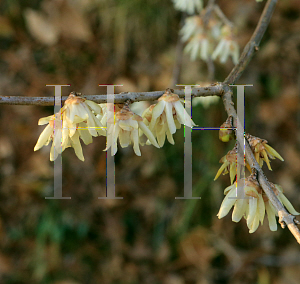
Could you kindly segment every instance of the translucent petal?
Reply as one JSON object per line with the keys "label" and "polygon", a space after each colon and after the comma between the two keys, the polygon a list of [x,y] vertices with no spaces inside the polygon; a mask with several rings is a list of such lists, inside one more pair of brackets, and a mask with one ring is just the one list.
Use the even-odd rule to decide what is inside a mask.
{"label": "translucent petal", "polygon": [[52,144],[50,152],[50,161],[53,161],[57,158],[58,154],[55,150],[54,147],[54,145]]}
{"label": "translucent petal", "polygon": [[227,61],[230,51],[230,43],[227,41],[226,40],[224,47],[224,48],[221,53],[220,56],[220,61],[221,63],[225,63]]}
{"label": "translucent petal", "polygon": [[261,223],[262,225],[263,223],[263,222],[265,214],[265,203],[263,199],[261,194],[259,194],[258,202],[257,207],[258,214],[259,218],[259,220]]}
{"label": "translucent petal", "polygon": [[118,149],[117,148],[117,141],[118,137],[121,132],[121,127],[120,129],[119,124],[115,124],[114,126],[114,130],[112,136],[112,147],[111,154],[112,156],[116,154]]}
{"label": "translucent petal", "polygon": [[251,226],[249,229],[249,233],[254,233],[257,229],[259,225],[259,215],[256,215],[253,221],[250,226]]}
{"label": "translucent petal", "polygon": [[47,142],[52,134],[53,134],[53,130],[50,125],[47,125],[40,135],[36,144],[34,148],[34,151],[36,151],[43,147]]}
{"label": "translucent petal", "polygon": [[67,124],[67,120],[65,119],[63,120],[62,135],[62,152],[67,146],[69,135],[69,129]]}
{"label": "translucent petal", "polygon": [[94,116],[96,118],[95,116],[85,104],[82,104],[82,105],[84,108],[87,114],[87,120],[86,118],[88,129],[91,135],[95,137],[99,135],[98,134],[96,128],[97,126],[94,120]]}
{"label": "translucent petal", "polygon": [[299,213],[295,210],[293,206],[290,202],[285,196],[283,193],[280,193],[278,197],[279,197],[279,198],[282,203],[286,208],[292,215],[299,215],[300,213]]}
{"label": "translucent petal", "polygon": [[272,206],[268,200],[265,204],[265,206],[267,214],[269,225],[270,230],[273,231],[277,231],[277,224],[276,220],[275,213],[272,207],[273,207],[273,204]]}
{"label": "translucent petal", "polygon": [[237,199],[236,204],[235,202],[234,209],[232,215],[232,221],[235,222],[239,222],[245,213],[247,208],[248,203],[246,198],[239,198],[241,199]]}
{"label": "translucent petal", "polygon": [[170,144],[174,145],[175,143],[175,142],[171,133],[170,132],[169,128],[166,129],[167,140],[168,140]]}
{"label": "translucent petal", "polygon": [[249,213],[247,217],[247,224],[248,228],[251,228],[251,225],[254,219],[256,214],[257,214],[257,199],[253,197],[250,197],[250,199],[248,199],[249,205]]}
{"label": "translucent petal", "polygon": [[178,119],[177,115],[176,114],[176,119],[174,119],[175,125],[176,125],[176,129],[181,129],[181,124],[179,120]]}
{"label": "translucent petal", "polygon": [[130,131],[134,129],[134,128],[131,124],[129,120],[129,119],[127,120],[119,120],[119,125],[122,129],[126,131]]}
{"label": "translucent petal", "polygon": [[99,106],[101,105],[99,105],[94,102],[89,100],[85,100],[84,104],[85,102],[88,106],[89,107],[97,114],[101,115],[102,113],[102,108]]}
{"label": "translucent petal", "polygon": [[150,130],[153,130],[154,127],[157,119],[163,112],[165,107],[166,102],[164,100],[160,100],[162,101],[159,101],[153,109],[152,112],[152,116],[150,124]]}
{"label": "translucent petal", "polygon": [[229,162],[224,162],[226,163],[223,163],[221,167],[219,169],[214,179],[214,181],[221,175],[223,171],[229,164]]}
{"label": "translucent petal", "polygon": [[220,219],[227,215],[230,210],[236,201],[236,195],[235,188],[234,186],[225,197],[222,203],[219,211],[217,215],[219,219]]}
{"label": "translucent petal", "polygon": [[159,148],[159,146],[154,136],[147,126],[141,121],[138,122],[140,128],[143,132],[148,138],[151,143],[156,147]]}
{"label": "translucent petal", "polygon": [[165,136],[166,138],[165,130],[164,130],[166,126],[164,125],[160,125],[158,122],[155,127],[156,131],[156,135],[158,143],[160,147],[164,147],[163,146],[165,142]]}
{"label": "translucent petal", "polygon": [[263,150],[262,153],[264,157],[265,162],[267,163],[268,169],[272,171],[272,168],[271,168],[267,153],[265,152],[267,151]]}
{"label": "translucent petal", "polygon": [[130,131],[126,131],[121,129],[120,133],[119,134],[119,141],[122,148],[128,147],[129,146],[131,142],[131,138],[130,136],[131,132]]}
{"label": "translucent petal", "polygon": [[221,40],[214,51],[212,55],[212,59],[215,60],[221,53],[226,43],[225,40]]}
{"label": "translucent petal", "polygon": [[[81,104],[74,104],[73,106],[73,110],[75,110],[75,115],[77,116],[77,120],[75,121],[73,121],[77,123],[83,121],[89,118],[89,117],[92,113],[88,107],[83,103],[79,103]],[[86,111],[89,110],[89,112]]]}
{"label": "translucent petal", "polygon": [[79,131],[79,135],[83,141],[85,145],[87,145],[93,142],[92,136],[91,135],[88,130],[86,123],[83,123],[83,122],[79,124],[78,131]]}
{"label": "translucent petal", "polygon": [[168,125],[168,127],[170,131],[171,134],[174,134],[176,131],[176,127],[175,125],[173,116],[172,109],[173,108],[172,103],[166,103],[165,108],[166,117]]}
{"label": "translucent petal", "polygon": [[232,162],[231,164],[230,162],[230,177],[231,183],[232,185],[236,176],[236,163]]}
{"label": "translucent petal", "polygon": [[135,130],[131,131],[131,138],[133,142],[133,147],[134,151],[137,156],[141,156],[141,153],[139,147],[139,140],[138,131],[137,129],[133,129]]}
{"label": "translucent petal", "polygon": [[82,152],[82,148],[80,143],[79,136],[78,132],[76,132],[71,138],[71,145],[74,149],[76,156],[82,161],[84,161],[84,157]]}
{"label": "translucent petal", "polygon": [[[176,116],[177,116],[179,121],[183,124],[185,124],[185,114],[185,110],[181,102],[179,101],[175,101],[177,102],[173,102],[173,105],[176,111]],[[191,124],[186,124],[187,126],[191,127]]]}
{"label": "translucent petal", "polygon": [[276,157],[282,161],[284,161],[284,160],[278,152],[273,148],[267,144],[263,145],[265,146],[266,150],[270,153],[275,157]]}
{"label": "translucent petal", "polygon": [[52,115],[42,118],[40,118],[38,122],[38,125],[43,125],[49,123],[49,121],[54,119],[54,115]]}

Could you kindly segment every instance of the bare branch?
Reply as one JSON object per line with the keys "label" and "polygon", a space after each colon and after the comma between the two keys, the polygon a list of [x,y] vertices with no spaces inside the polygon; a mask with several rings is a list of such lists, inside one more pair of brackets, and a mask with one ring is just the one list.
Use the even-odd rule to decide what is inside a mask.
{"label": "bare branch", "polygon": [[[17,105],[28,105],[49,106],[53,106],[55,97],[35,97],[13,96],[0,96],[0,104]],[[132,102],[145,101],[152,101],[156,100],[163,95],[165,91],[155,91],[153,92],[128,92],[117,94],[115,96],[115,103],[123,103],[128,100]],[[193,88],[192,91],[192,97],[209,96],[223,96],[223,86],[220,84],[215,84],[207,87]],[[83,94],[86,99],[91,100],[97,103],[106,103],[107,95],[91,95],[87,96]],[[184,98],[184,90],[175,90],[174,93],[179,95],[179,97]],[[62,103],[68,98],[66,96],[62,97]]]}

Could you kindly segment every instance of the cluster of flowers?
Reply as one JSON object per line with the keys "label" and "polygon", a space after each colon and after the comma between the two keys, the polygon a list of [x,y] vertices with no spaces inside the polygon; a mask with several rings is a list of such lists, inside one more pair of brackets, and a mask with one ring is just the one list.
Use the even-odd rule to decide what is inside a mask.
{"label": "cluster of flowers", "polygon": [[38,123],[40,125],[48,124],[41,134],[34,148],[35,152],[52,141],[52,146],[50,152],[50,160],[53,161],[68,147],[73,147],[76,155],[80,160],[84,161],[84,158],[79,138],[87,145],[93,142],[92,137],[101,136],[107,136],[107,146],[105,150],[112,149],[111,154],[115,155],[117,151],[117,140],[119,140],[120,146],[123,148],[133,144],[133,149],[136,155],[140,156],[141,154],[139,145],[153,145],[158,148],[163,146],[166,138],[172,144],[174,144],[173,135],[183,124],[191,128],[195,125],[184,108],[181,99],[168,88],[165,93],[158,100],[157,104],[152,105],[143,112],[142,117],[132,112],[127,104],[97,104],[91,101],[87,100],[73,92],[69,96],[59,113],[40,119]]}
{"label": "cluster of flowers", "polygon": [[[239,53],[239,47],[236,41],[232,28],[226,25],[222,25],[220,21],[216,19],[210,19],[207,25],[204,25],[203,16],[199,15],[195,16],[190,16],[185,19],[185,23],[180,32],[182,36],[182,40],[187,43],[185,48],[185,52],[190,54],[190,57],[193,61],[199,58],[206,61],[210,58],[214,60],[219,59],[221,63],[225,63],[230,55],[234,64],[238,63]],[[214,43],[218,42],[217,45]]]}
{"label": "cluster of flowers", "polygon": [[[232,221],[239,222],[243,216],[246,220],[246,221],[250,234],[256,231],[260,222],[262,225],[266,211],[269,224],[270,231],[277,231],[277,225],[275,216],[278,216],[278,213],[260,186],[254,173],[245,178],[240,178],[240,174],[243,169],[244,165],[238,163],[237,156],[237,144],[235,147],[224,156],[220,161],[222,164],[216,175],[214,180],[216,180],[222,173],[225,174],[229,173],[231,185],[225,189],[224,194],[226,195],[222,203],[218,214],[218,218],[222,218],[227,215],[233,206]],[[283,161],[283,159],[276,150],[269,146],[267,141],[250,135],[246,133],[246,137],[258,163],[262,168],[264,161],[271,171],[270,160],[277,158]],[[279,200],[292,215],[299,215],[292,205],[283,193],[283,190],[281,186],[269,182],[275,194]],[[231,129],[225,129],[225,127],[233,128],[230,124],[231,119],[229,118],[221,127],[219,136],[221,140],[225,142],[229,141],[233,133]],[[251,168],[245,160],[245,165],[251,173]]]}
{"label": "cluster of flowers", "polygon": [[[221,63],[225,63],[230,55],[234,64],[237,64],[239,56],[239,47],[235,39],[233,28],[233,26],[227,24],[223,24],[215,14],[210,14],[209,18],[207,18],[207,14],[205,9],[202,9],[199,15],[190,16],[185,19],[185,22],[180,32],[182,37],[182,41],[187,43],[185,48],[185,52],[190,54],[190,57],[193,61],[199,58],[205,61],[208,61],[210,57],[213,60],[219,59]],[[196,8],[203,6],[198,4],[201,1],[191,0],[175,0],[175,7],[182,11],[184,10],[183,7],[185,7],[185,11],[189,14],[201,10]]]}

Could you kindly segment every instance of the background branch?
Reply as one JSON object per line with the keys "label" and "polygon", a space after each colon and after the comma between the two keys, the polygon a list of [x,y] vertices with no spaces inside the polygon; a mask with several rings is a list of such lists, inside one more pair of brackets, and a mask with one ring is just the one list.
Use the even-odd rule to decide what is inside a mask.
{"label": "background branch", "polygon": [[263,11],[259,21],[255,30],[250,40],[245,47],[242,53],[238,63],[232,70],[224,82],[226,84],[233,84],[237,81],[244,71],[246,67],[251,60],[255,53],[259,49],[259,45],[264,34],[267,28],[270,21],[277,2],[277,0],[268,0]]}

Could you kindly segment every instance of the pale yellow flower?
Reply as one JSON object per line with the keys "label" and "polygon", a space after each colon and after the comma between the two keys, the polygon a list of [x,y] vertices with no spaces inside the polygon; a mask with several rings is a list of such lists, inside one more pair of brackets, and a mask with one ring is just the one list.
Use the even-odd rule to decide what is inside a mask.
{"label": "pale yellow flower", "polygon": [[[295,215],[299,215],[300,213],[299,213],[295,210],[293,206],[283,193],[283,190],[281,186],[273,183],[269,182],[275,194],[279,200],[285,207],[289,212],[290,214]],[[265,200],[265,205],[269,223],[270,229],[272,231],[276,231],[277,227],[276,216],[278,216],[278,213],[268,198],[265,194],[263,194],[264,202]]]}
{"label": "pale yellow flower", "polygon": [[[96,103],[83,99],[72,92],[61,109],[60,113],[46,117],[39,120],[38,124],[41,125],[48,124],[40,136],[34,148],[34,152],[53,141],[50,153],[50,160],[53,161],[68,147],[73,147],[78,158],[84,162],[84,159],[79,138],[80,137],[86,145],[92,143],[92,136],[105,135],[105,129],[95,115],[100,112],[100,108]],[[61,125],[55,125],[56,117],[61,120]],[[55,131],[57,131],[59,135],[54,135]],[[57,141],[53,140],[56,136]]]}
{"label": "pale yellow flower", "polygon": [[[223,172],[223,175],[229,173],[230,177],[231,184],[232,184],[237,174],[237,179],[241,178],[240,177],[240,173],[243,166],[244,168],[244,164],[241,164],[237,163],[237,149],[235,145],[234,149],[229,151],[225,156],[221,158],[220,163],[223,163],[219,170],[218,171],[214,179],[215,181]],[[245,161],[245,165],[251,173],[251,169],[247,161]]]}
{"label": "pale yellow flower", "polygon": [[260,166],[261,167],[263,166],[263,162],[266,162],[267,165],[269,170],[273,170],[272,169],[270,165],[270,161],[269,158],[272,159],[278,158],[282,161],[285,161],[277,151],[267,144],[268,142],[267,140],[261,139],[257,137],[252,136],[246,133],[246,137],[254,153],[256,160]]}
{"label": "pale yellow flower", "polygon": [[97,114],[97,117],[100,121],[103,126],[106,126],[107,122],[107,117],[109,116],[109,112],[111,116],[113,116],[119,111],[123,108],[124,104],[119,104],[105,103],[101,103],[103,104],[99,104],[101,110],[99,114]]}
{"label": "pale yellow flower", "polygon": [[189,14],[193,14],[200,11],[203,7],[203,3],[202,0],[173,0],[174,5],[176,9]]}
{"label": "pale yellow flower", "polygon": [[[232,185],[226,188],[224,192],[226,195],[221,205],[218,215],[217,215],[219,219],[227,215],[232,207],[234,206],[232,217],[232,221],[236,222],[240,221],[243,216],[246,220],[247,224],[250,233],[255,232],[258,227],[260,222],[262,223],[264,218],[265,212],[265,206],[264,201],[262,197],[261,190],[257,182],[253,182],[248,176],[248,178],[239,180]],[[245,181],[244,193],[242,190],[242,186]]]}
{"label": "pale yellow flower", "polygon": [[191,118],[186,111],[182,104],[178,95],[174,94],[168,89],[165,94],[158,99],[159,102],[155,105],[150,107],[144,111],[143,116],[145,124],[149,126],[149,128],[157,139],[159,145],[161,148],[164,144],[166,135],[168,140],[171,144],[175,143],[172,136],[176,131],[176,129],[180,129],[182,124],[192,128],[195,125]]}
{"label": "pale yellow flower", "polygon": [[107,145],[106,150],[112,147],[111,155],[115,155],[117,151],[117,141],[119,137],[120,146],[123,148],[133,144],[133,149],[136,155],[141,156],[139,145],[140,144],[139,131],[140,130],[146,135],[149,140],[155,147],[159,148],[155,138],[152,133],[144,123],[142,117],[130,111],[129,107],[125,105],[121,110],[115,113],[115,117],[111,119],[108,119]]}
{"label": "pale yellow flower", "polygon": [[203,59],[201,60],[207,61],[209,57],[210,53],[210,43],[208,37],[204,34],[200,34],[195,36],[187,43],[187,44],[184,49],[184,52],[189,53],[190,53],[190,57],[192,61],[194,61],[198,58]]}
{"label": "pale yellow flower", "polygon": [[233,63],[236,64],[238,63],[239,55],[239,47],[237,43],[234,39],[231,31],[229,27],[225,26],[224,26],[222,30],[222,37],[219,43],[215,49],[212,55],[212,60],[216,60],[218,56],[220,58],[220,62],[224,64],[227,60],[230,55],[232,58]]}
{"label": "pale yellow flower", "polygon": [[[232,221],[239,222],[243,216],[246,220],[246,221],[250,234],[256,231],[260,222],[262,225],[264,218],[266,212],[269,224],[270,231],[277,231],[277,226],[276,217],[278,214],[276,210],[264,192],[255,178],[252,175],[245,179],[241,179],[225,189],[224,193],[226,196],[223,201],[217,216],[221,219],[228,214],[232,207],[234,207],[232,214]],[[287,198],[284,196],[282,188],[278,185],[270,183],[271,187],[281,203],[282,203],[291,214],[295,215],[299,215]],[[245,181],[244,193],[242,190],[242,186]]]}

